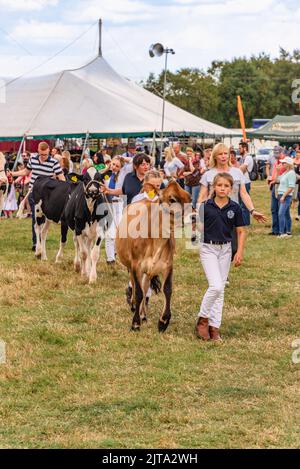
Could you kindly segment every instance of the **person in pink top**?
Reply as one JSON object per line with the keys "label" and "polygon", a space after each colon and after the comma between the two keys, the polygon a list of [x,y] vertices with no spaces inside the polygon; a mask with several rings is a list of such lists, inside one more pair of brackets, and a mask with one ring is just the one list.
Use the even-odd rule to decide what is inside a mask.
{"label": "person in pink top", "polygon": [[230,158],[231,166],[238,168],[240,167],[240,165],[238,161],[237,162],[237,158],[236,153],[234,149],[230,149]]}
{"label": "person in pink top", "polygon": [[278,160],[276,161],[275,162],[273,166],[273,172],[272,170],[271,180],[270,184],[278,184],[277,177],[281,175],[285,172],[285,170],[282,164],[282,160],[283,160],[285,155],[282,154],[282,152],[279,156]]}

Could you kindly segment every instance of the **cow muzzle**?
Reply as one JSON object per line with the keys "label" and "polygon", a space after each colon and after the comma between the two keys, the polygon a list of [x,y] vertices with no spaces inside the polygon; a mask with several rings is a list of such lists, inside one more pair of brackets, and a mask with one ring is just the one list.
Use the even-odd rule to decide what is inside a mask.
{"label": "cow muzzle", "polygon": [[101,186],[99,182],[95,180],[92,180],[86,185],[85,189],[85,193],[88,198],[92,198],[94,200],[100,197],[101,194],[100,189]]}

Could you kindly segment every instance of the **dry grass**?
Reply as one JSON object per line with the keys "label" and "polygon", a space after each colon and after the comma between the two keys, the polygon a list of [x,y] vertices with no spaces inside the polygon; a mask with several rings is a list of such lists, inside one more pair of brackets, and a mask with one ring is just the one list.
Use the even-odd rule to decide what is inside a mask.
{"label": "dry grass", "polygon": [[[162,303],[161,295],[152,299],[149,322],[138,335],[130,332],[131,315],[125,303],[124,290],[127,277],[125,270],[113,271],[106,266],[103,254],[98,267],[99,278],[95,286],[88,286],[72,269],[72,243],[70,238],[64,262],[59,265],[53,264],[58,243],[58,228],[52,226],[48,242],[48,263],[36,261],[30,249],[30,220],[1,220],[0,269],[1,286],[0,305],[0,338],[7,343],[7,363],[0,365],[0,447],[11,447],[151,448],[258,447],[298,447],[300,443],[298,385],[300,365],[291,364],[292,341],[299,337],[299,318],[300,300],[297,280],[300,274],[299,258],[299,227],[294,225],[294,238],[281,241],[267,236],[270,227],[254,226],[250,229],[245,264],[239,269],[233,269],[230,275],[230,285],[226,290],[224,318],[222,330],[225,341],[221,345],[205,344],[196,340],[193,333],[195,318],[206,284],[198,259],[198,252],[184,250],[184,241],[179,241],[176,258],[173,300],[173,319],[165,335],[157,334],[158,313]],[[256,206],[269,212],[269,195],[263,183],[258,182],[253,191]]]}

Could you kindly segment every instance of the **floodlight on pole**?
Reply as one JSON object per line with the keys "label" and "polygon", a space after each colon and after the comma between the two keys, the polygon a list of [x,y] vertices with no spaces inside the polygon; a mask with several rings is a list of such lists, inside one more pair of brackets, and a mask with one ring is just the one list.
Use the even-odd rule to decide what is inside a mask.
{"label": "floodlight on pole", "polygon": [[172,49],[168,48],[164,48],[164,46],[160,43],[155,43],[150,46],[149,50],[149,54],[151,58],[155,57],[159,57],[165,54],[164,80],[163,87],[163,102],[162,115],[161,136],[161,157],[162,159],[163,147],[164,128],[165,106],[166,89],[167,67],[167,60],[168,54],[169,54],[175,55],[175,51]]}

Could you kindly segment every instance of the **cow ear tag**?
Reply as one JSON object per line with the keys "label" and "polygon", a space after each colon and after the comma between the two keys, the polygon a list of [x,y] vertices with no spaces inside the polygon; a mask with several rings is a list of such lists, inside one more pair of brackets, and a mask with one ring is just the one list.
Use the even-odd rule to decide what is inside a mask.
{"label": "cow ear tag", "polygon": [[109,180],[110,179],[108,175],[105,175],[104,178],[105,180]]}
{"label": "cow ear tag", "polygon": [[71,179],[72,182],[77,182],[78,180],[77,176],[72,176]]}
{"label": "cow ear tag", "polygon": [[148,197],[152,200],[155,196],[156,195],[154,190],[153,189],[147,192]]}

